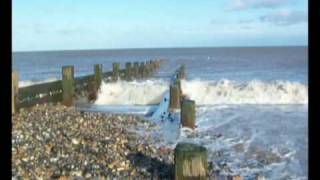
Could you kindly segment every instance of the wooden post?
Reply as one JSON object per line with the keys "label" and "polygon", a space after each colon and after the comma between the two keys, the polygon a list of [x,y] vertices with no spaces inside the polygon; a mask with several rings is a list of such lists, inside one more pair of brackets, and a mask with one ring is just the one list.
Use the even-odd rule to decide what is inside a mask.
{"label": "wooden post", "polygon": [[183,127],[188,127],[194,129],[195,127],[195,101],[188,99],[184,98],[181,102],[181,122]]}
{"label": "wooden post", "polygon": [[145,70],[145,63],[143,62],[140,63],[139,71],[142,78],[146,77]]}
{"label": "wooden post", "polygon": [[102,64],[95,64],[94,67],[94,78],[93,80],[89,82],[88,97],[89,102],[95,101],[97,99],[98,93],[99,90],[102,82],[103,72],[102,68]]}
{"label": "wooden post", "polygon": [[125,65],[125,79],[128,80],[132,80],[132,66],[131,62],[127,62]]}
{"label": "wooden post", "polygon": [[18,96],[19,92],[19,75],[17,71],[13,71],[12,74],[12,114],[15,114],[18,110],[18,105],[19,101],[17,100],[19,100]]}
{"label": "wooden post", "polygon": [[177,76],[177,78],[181,79],[185,79],[186,78],[185,65],[182,65],[179,69]]}
{"label": "wooden post", "polygon": [[148,63],[147,60],[144,64],[144,77],[148,77],[149,75]]}
{"label": "wooden post", "polygon": [[62,104],[66,105],[67,106],[73,106],[74,104],[74,98],[73,98],[75,90],[74,85],[74,67],[72,66],[66,66],[62,67],[62,83],[63,95],[63,99]]}
{"label": "wooden post", "polygon": [[180,94],[179,87],[175,85],[170,85],[170,95],[169,110],[172,111],[175,109],[179,109],[180,107]]}
{"label": "wooden post", "polygon": [[149,61],[150,68],[152,73],[154,72],[154,65],[152,60]]}
{"label": "wooden post", "polygon": [[134,62],[133,70],[134,74],[133,72],[135,78],[139,78],[140,77],[139,74],[139,62]]}
{"label": "wooden post", "polygon": [[94,65],[95,81],[94,79],[95,83],[95,89],[97,92],[100,88],[102,82],[103,74],[103,68],[102,64],[96,64]]}
{"label": "wooden post", "polygon": [[207,178],[208,172],[207,151],[205,147],[194,144],[188,143],[180,143],[176,146],[174,154],[175,170],[175,180],[183,180],[187,179],[198,180],[206,180]]}
{"label": "wooden post", "polygon": [[174,85],[178,86],[180,93],[181,94],[182,94],[181,81],[180,79],[175,79],[174,84]]}
{"label": "wooden post", "polygon": [[112,65],[113,69],[112,73],[113,71],[113,80],[118,80],[120,75],[120,63],[113,63]]}

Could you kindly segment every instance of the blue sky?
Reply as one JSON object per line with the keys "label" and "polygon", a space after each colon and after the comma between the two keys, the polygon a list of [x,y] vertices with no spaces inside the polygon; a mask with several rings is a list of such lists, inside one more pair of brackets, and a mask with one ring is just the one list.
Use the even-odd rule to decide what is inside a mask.
{"label": "blue sky", "polygon": [[95,0],[13,0],[12,31],[13,51],[54,50],[77,49],[104,49],[137,48],[173,47],[244,46],[297,45],[308,45],[308,0],[160,0],[156,1],[138,0],[123,0],[119,1]]}

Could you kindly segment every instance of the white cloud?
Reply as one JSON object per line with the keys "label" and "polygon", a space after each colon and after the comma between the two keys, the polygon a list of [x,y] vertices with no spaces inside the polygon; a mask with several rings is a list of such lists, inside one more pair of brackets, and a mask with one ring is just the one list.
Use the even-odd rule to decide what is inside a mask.
{"label": "white cloud", "polygon": [[264,8],[274,8],[286,5],[290,3],[290,1],[295,1],[293,0],[232,0],[228,7],[226,8],[229,10],[243,10],[247,9]]}
{"label": "white cloud", "polygon": [[305,22],[308,20],[307,13],[303,11],[293,11],[286,9],[282,9],[284,10],[274,11],[272,12],[260,17],[260,21],[265,22],[271,23],[277,25],[290,25]]}

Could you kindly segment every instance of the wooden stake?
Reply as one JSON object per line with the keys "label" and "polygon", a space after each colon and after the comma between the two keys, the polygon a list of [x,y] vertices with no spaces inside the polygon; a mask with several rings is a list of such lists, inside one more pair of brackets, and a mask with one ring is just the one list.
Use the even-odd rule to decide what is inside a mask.
{"label": "wooden stake", "polygon": [[170,97],[169,110],[171,111],[175,109],[179,109],[180,107],[180,91],[178,86],[174,85],[170,85]]}
{"label": "wooden stake", "polygon": [[75,90],[74,85],[74,67],[72,66],[65,66],[63,67],[62,68],[62,83],[63,95],[63,99],[62,104],[66,105],[67,106],[73,106],[74,104],[74,94]]}
{"label": "wooden stake", "polygon": [[141,76],[141,78],[142,78],[146,77],[145,70],[145,63],[143,62],[141,62],[139,68],[139,72]]}
{"label": "wooden stake", "polygon": [[181,102],[181,122],[183,127],[188,127],[194,129],[195,127],[195,101],[187,99],[184,98]]}
{"label": "wooden stake", "polygon": [[125,79],[128,80],[132,80],[132,75],[131,77],[132,71],[132,69],[131,64],[132,66],[131,62],[127,62],[125,65]]}
{"label": "wooden stake", "polygon": [[141,77],[139,75],[139,62],[134,62],[133,73],[134,71],[133,75],[134,74],[133,76],[136,78],[137,78]]}
{"label": "wooden stake", "polygon": [[19,100],[18,96],[19,92],[19,75],[17,71],[13,71],[12,74],[12,114],[15,114],[18,110],[18,106]]}
{"label": "wooden stake", "polygon": [[113,63],[112,65],[113,69],[112,73],[113,71],[112,75],[113,73],[113,80],[115,80],[115,81],[119,79],[120,73],[120,63]]}
{"label": "wooden stake", "polygon": [[103,74],[103,68],[102,64],[96,64],[94,65],[95,81],[94,79],[96,88],[95,90],[98,91],[100,88],[102,82]]}

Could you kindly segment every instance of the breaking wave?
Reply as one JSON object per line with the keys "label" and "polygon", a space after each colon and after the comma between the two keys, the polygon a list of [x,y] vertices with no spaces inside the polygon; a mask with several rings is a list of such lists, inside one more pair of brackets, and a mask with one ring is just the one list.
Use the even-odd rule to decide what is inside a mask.
{"label": "breaking wave", "polygon": [[45,83],[50,82],[56,81],[59,79],[55,78],[48,78],[50,79],[42,80],[33,80],[19,81],[19,87],[25,87],[37,84]]}
{"label": "breaking wave", "polygon": [[[181,84],[183,93],[187,95],[199,105],[228,104],[308,104],[308,85],[303,84],[296,82],[284,81],[280,80],[274,81],[265,81],[255,80],[245,83],[240,83],[235,81],[225,80],[214,81],[194,80],[182,80]],[[103,83],[101,87],[101,91],[95,104],[134,104],[138,105],[155,104],[159,103],[163,95],[169,88],[169,83],[161,80],[149,80],[145,81],[136,81],[130,82],[120,81],[112,83]]]}

